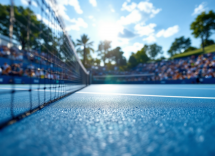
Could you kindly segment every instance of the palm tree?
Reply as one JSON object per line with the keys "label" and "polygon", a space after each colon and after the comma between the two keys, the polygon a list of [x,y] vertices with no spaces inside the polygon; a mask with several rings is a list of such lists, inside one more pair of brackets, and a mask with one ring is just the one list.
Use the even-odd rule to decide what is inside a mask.
{"label": "palm tree", "polygon": [[91,47],[93,44],[93,42],[88,41],[90,40],[86,34],[84,34],[82,35],[80,41],[78,38],[77,40],[77,44],[76,45],[80,47],[81,50],[83,48],[82,52],[83,50],[83,63],[86,67],[86,61],[87,53],[90,53],[88,52],[93,51],[94,53],[94,49]]}

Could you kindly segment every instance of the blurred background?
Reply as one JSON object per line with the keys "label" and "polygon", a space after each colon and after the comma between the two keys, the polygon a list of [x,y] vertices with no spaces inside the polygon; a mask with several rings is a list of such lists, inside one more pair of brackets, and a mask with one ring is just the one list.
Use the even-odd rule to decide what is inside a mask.
{"label": "blurred background", "polygon": [[[42,58],[48,57],[45,49],[39,49],[41,44],[45,44],[46,49],[57,51],[61,48],[62,52],[58,53],[52,53],[55,57],[49,55],[49,58],[58,62],[66,60],[66,56],[72,60],[73,55],[68,55],[64,52],[62,45],[68,44],[64,40],[61,35],[64,30],[67,33],[72,44],[72,51],[76,51],[83,65],[92,74],[91,82],[97,84],[108,83],[137,84],[150,83],[148,84],[168,83],[172,84],[191,83],[215,83],[215,1],[211,0],[203,1],[199,0],[191,1],[177,1],[166,0],[161,2],[157,1],[123,0],[115,1],[89,0],[85,1],[75,0],[53,0],[50,6],[64,22],[60,22],[65,29],[61,29],[61,27],[56,20],[52,18],[51,11],[47,8],[39,5],[45,3],[49,4],[49,1],[44,0],[21,0],[11,1],[0,0],[0,21],[1,25],[0,32],[0,72],[1,76],[7,75],[24,76],[37,78],[60,79],[68,79],[68,74],[63,77],[59,70],[57,73],[52,70],[53,63],[49,63],[50,69],[43,67],[38,69],[38,65]],[[76,68],[75,71],[70,72],[70,80],[77,80],[81,74],[75,74],[80,69]],[[48,36],[44,35],[32,26],[38,25]],[[14,64],[5,60],[8,59],[20,62]],[[30,48],[29,53],[20,52]],[[15,10],[11,12],[11,6],[12,2]],[[10,83],[10,80],[6,82],[3,78],[1,83]],[[27,59],[28,65],[21,63]],[[14,31],[11,37],[11,31]]]}

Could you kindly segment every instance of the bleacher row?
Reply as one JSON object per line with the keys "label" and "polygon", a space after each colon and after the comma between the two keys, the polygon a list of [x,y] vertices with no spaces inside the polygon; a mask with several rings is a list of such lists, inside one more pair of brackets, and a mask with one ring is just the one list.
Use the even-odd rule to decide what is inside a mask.
{"label": "bleacher row", "polygon": [[[69,66],[58,57],[52,54],[44,52],[40,52],[39,50],[20,50],[15,46],[14,46],[10,48],[4,45],[0,45],[0,77],[3,77],[7,79],[13,76],[20,77],[37,78],[41,79],[60,80],[70,80],[74,81],[78,79],[78,76],[76,75],[76,71],[72,70]],[[10,81],[6,81],[4,82],[8,82]]]}
{"label": "bleacher row", "polygon": [[[145,63],[141,63],[136,67],[129,71],[118,71],[120,70],[107,71],[103,70],[103,68],[92,69],[92,72],[94,76],[116,75],[126,75],[123,77],[116,77],[115,80],[118,81],[124,82],[135,81],[154,81],[175,80],[182,80],[197,79],[204,78],[208,79],[213,78],[215,77],[215,52],[212,53],[204,54],[196,56],[195,55],[188,57],[177,59],[172,60],[168,60],[157,62]],[[152,74],[148,76],[138,76],[130,77],[130,75],[137,75],[140,74]]]}

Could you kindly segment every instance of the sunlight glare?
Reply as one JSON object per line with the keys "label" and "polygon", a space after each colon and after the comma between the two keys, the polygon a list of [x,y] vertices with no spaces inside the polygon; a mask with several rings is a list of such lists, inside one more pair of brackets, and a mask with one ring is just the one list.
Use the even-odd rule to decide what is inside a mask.
{"label": "sunlight glare", "polygon": [[99,28],[99,35],[102,41],[103,40],[108,40],[113,42],[114,41],[117,39],[118,35],[122,30],[121,26],[118,25],[114,23],[102,23]]}

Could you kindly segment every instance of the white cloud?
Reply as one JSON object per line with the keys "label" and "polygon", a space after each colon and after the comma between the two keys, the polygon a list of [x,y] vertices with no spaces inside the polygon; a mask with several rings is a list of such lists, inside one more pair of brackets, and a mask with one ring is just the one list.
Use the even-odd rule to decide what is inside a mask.
{"label": "white cloud", "polygon": [[153,5],[153,4],[147,1],[143,2],[140,2],[137,7],[138,7],[139,10],[144,12],[150,15],[148,16],[151,18],[155,16],[155,15],[161,11],[161,9],[156,9]]}
{"label": "white cloud", "polygon": [[74,7],[75,11],[79,14],[82,14],[83,12],[80,7],[78,0],[68,0],[68,4]]}
{"label": "white cloud", "polygon": [[133,23],[135,23],[141,20],[144,22],[150,18],[152,18],[162,10],[160,9],[156,9],[153,5],[153,3],[148,2],[150,1],[141,2],[138,4],[134,2],[133,2],[130,4],[127,3],[131,2],[127,0],[127,1],[123,3],[121,10],[125,10],[131,13],[125,17],[123,15],[120,20],[121,23],[123,23],[123,25],[127,25]]}
{"label": "white cloud", "polygon": [[65,20],[70,21],[71,21],[70,17],[66,14],[66,7],[63,5],[59,5],[58,8],[58,12],[62,18],[63,17]]}
{"label": "white cloud", "polygon": [[76,21],[76,19],[72,19],[70,22],[74,24],[72,24],[67,26],[66,29],[68,31],[72,30],[76,30],[79,31],[81,27],[83,28],[87,28],[88,26],[88,25],[82,18],[78,18]]}
{"label": "white cloud", "polygon": [[93,19],[94,17],[91,15],[90,14],[89,19]]}
{"label": "white cloud", "polygon": [[128,59],[131,53],[133,52],[137,52],[137,51],[142,49],[144,45],[144,44],[137,42],[136,41],[133,45],[129,46],[127,46],[122,49],[125,53],[124,53],[126,58]]}
{"label": "white cloud", "polygon": [[129,44],[129,39],[115,38],[117,39],[112,40],[112,43],[111,44],[113,48],[115,47],[119,47],[117,46],[121,47]]}
{"label": "white cloud", "polygon": [[[83,12],[79,4],[78,0],[58,0],[58,6],[59,8],[62,7],[60,8],[64,7],[65,8],[66,4],[67,5],[73,6],[76,12],[76,13],[80,14],[84,13]],[[58,9],[59,12],[63,12],[61,9]],[[66,11],[66,9],[64,9],[64,12]],[[65,14],[67,13],[63,13]],[[64,17],[63,15],[62,17]]]}
{"label": "white cloud", "polygon": [[80,7],[78,0],[58,0],[57,10],[58,14],[66,20],[67,21],[71,23],[67,26],[66,25],[66,30],[68,31],[72,30],[76,30],[78,31],[82,28],[87,28],[88,26],[88,24],[81,18],[76,19],[74,18],[70,18],[70,16],[65,12],[67,11],[66,6],[73,6],[75,10],[78,14],[82,14],[83,12]]}
{"label": "white cloud", "polygon": [[90,16],[87,17],[93,21],[95,21],[97,20],[93,17],[95,16],[90,15]]}
{"label": "white cloud", "polygon": [[97,4],[96,0],[89,0],[89,2],[93,5],[91,6],[96,7],[97,5]]}
{"label": "white cloud", "polygon": [[[72,2],[67,0],[62,0],[58,2],[61,2],[59,3],[58,4],[57,9],[57,13],[61,15],[59,16],[62,16],[65,20],[69,22],[69,23],[66,27],[65,29],[68,31],[73,30],[79,31],[82,28],[87,28],[88,26],[88,24],[81,18],[76,18],[78,19],[73,18],[71,19],[66,13],[66,7],[64,6],[68,5],[75,4],[74,2],[70,3]],[[41,19],[41,15],[39,14],[37,14],[37,18],[40,20],[42,19],[43,22],[51,28],[61,30],[61,29],[58,24],[57,26],[58,26],[57,28],[55,24],[54,26],[51,21],[48,20],[43,17]],[[92,16],[88,17],[91,18],[91,17]],[[92,18],[94,18],[93,15]]]}
{"label": "white cloud", "polygon": [[204,3],[202,3],[194,9],[194,11],[192,15],[196,15],[201,13],[206,10],[205,6],[206,8],[206,3],[202,2]]}
{"label": "white cloud", "polygon": [[36,14],[38,20],[42,20],[44,24],[45,23],[49,28],[58,30],[62,30],[59,25],[55,25],[49,20],[45,18],[44,19],[44,15],[42,18],[40,14]]}
{"label": "white cloud", "polygon": [[113,12],[114,14],[115,11],[113,7],[111,6],[113,5],[109,5],[111,12]]}
{"label": "white cloud", "polygon": [[178,33],[179,29],[179,27],[180,26],[176,25],[172,27],[169,27],[169,28],[165,30],[163,29],[159,31],[156,35],[156,37],[162,37],[162,36],[166,38],[167,38],[177,33]]}
{"label": "white cloud", "polygon": [[157,26],[155,25],[157,24],[151,23],[147,25],[140,24],[136,24],[134,28],[137,32],[137,34],[139,34],[141,36],[148,36],[154,33],[155,30],[153,29]]}
{"label": "white cloud", "polygon": [[24,5],[28,5],[28,1],[26,0],[21,0],[21,3]]}
{"label": "white cloud", "polygon": [[[21,3],[24,5],[29,5],[29,4],[28,0],[21,0]],[[35,1],[31,1],[31,5],[35,6],[36,7],[37,7],[37,3]]]}
{"label": "white cloud", "polygon": [[37,3],[34,1],[32,1],[32,5],[36,7],[37,7]]}
{"label": "white cloud", "polygon": [[[126,2],[124,2],[121,9],[122,11],[125,10],[129,11],[130,12],[134,10],[137,6],[137,4],[133,2],[129,5],[128,4],[127,0]],[[130,1],[129,0],[129,2],[130,2]]]}
{"label": "white cloud", "polygon": [[96,24],[94,23],[91,25],[94,27],[96,27]]}
{"label": "white cloud", "polygon": [[151,43],[156,42],[156,38],[155,38],[154,34],[149,35],[147,38],[143,38],[143,41],[145,41],[149,43]]}
{"label": "white cloud", "polygon": [[118,22],[119,24],[124,25],[129,25],[130,24],[139,22],[141,19],[141,15],[139,11],[137,10],[133,10],[130,14],[125,17],[123,15]]}

